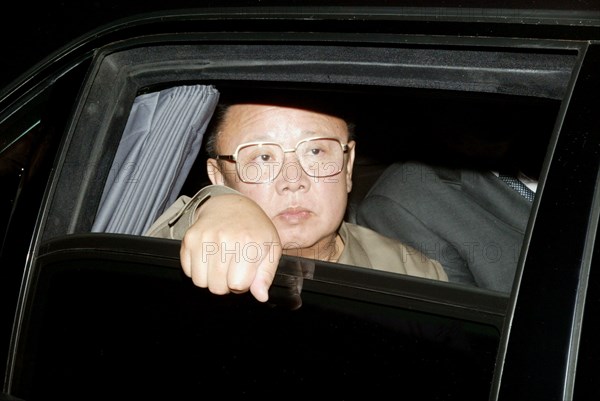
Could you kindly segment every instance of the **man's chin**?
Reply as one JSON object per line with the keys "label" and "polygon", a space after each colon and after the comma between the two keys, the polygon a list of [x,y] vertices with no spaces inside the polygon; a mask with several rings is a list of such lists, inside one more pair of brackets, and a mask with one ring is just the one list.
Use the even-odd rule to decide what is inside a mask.
{"label": "man's chin", "polygon": [[310,248],[314,246],[317,240],[312,240],[308,239],[304,236],[305,237],[295,236],[288,236],[280,234],[280,238],[282,246],[283,252],[287,254],[292,254],[295,252],[299,252],[300,250]]}

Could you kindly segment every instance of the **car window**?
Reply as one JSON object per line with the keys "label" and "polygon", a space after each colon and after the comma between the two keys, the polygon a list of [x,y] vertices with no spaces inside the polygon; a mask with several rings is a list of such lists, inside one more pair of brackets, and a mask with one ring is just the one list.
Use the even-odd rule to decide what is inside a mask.
{"label": "car window", "polygon": [[[511,158],[525,159],[527,174],[539,175],[562,96],[565,92],[577,52],[552,48],[545,51],[499,50],[482,47],[402,47],[395,44],[383,50],[361,46],[361,51],[340,46],[296,46],[293,51],[283,46],[262,47],[262,60],[250,62],[255,56],[251,47],[229,46],[225,55],[218,47],[205,46],[159,47],[152,57],[162,77],[135,71],[135,83],[126,74],[118,92],[100,84],[114,77],[115,71],[107,67],[108,60],[127,65],[136,62],[143,52],[143,47],[120,52],[109,49],[99,53],[96,66],[98,74],[94,82],[90,82],[83,96],[79,120],[62,173],[71,180],[60,180],[54,203],[58,205],[71,204],[71,208],[55,207],[53,213],[57,218],[49,220],[43,237],[48,238],[70,232],[90,232],[112,160],[117,150],[114,145],[124,130],[133,100],[139,95],[172,86],[172,66],[163,63],[174,52],[178,52],[182,65],[192,58],[226,60],[206,67],[199,63],[198,70],[215,78],[197,83],[214,85],[218,90],[249,91],[282,90],[336,93],[347,98],[349,113],[356,116],[358,130],[355,187],[350,196],[349,220],[355,220],[355,210],[373,182],[390,163],[397,161],[416,161],[462,168],[482,168],[497,170],[510,162],[501,151],[517,142],[521,149],[509,154]],[[182,190],[192,195],[200,183],[207,181],[202,175],[205,154],[200,152],[197,163]],[[118,109],[102,107],[86,110],[82,105],[93,101],[123,104]],[[300,83],[308,79],[319,85],[318,91]],[[83,138],[91,129],[98,133],[92,142]],[[85,168],[81,169],[80,154],[89,154]],[[190,70],[182,79],[191,82],[197,73]],[[74,188],[73,181],[80,189],[75,197],[66,194]],[[348,61],[342,69],[336,62],[340,57]],[[226,66],[229,58],[241,62]],[[293,60],[283,65],[272,60]],[[326,75],[331,83],[321,82]],[[307,62],[311,65],[310,71],[304,68]],[[100,113],[103,109],[113,113]]]}
{"label": "car window", "polygon": [[[146,47],[139,45],[123,50],[109,47],[97,53],[92,80],[88,81],[81,95],[70,142],[53,197],[43,239],[60,235],[104,230],[93,225],[110,215],[113,203],[106,211],[99,209],[110,182],[128,172],[129,165],[114,166],[121,137],[126,129],[134,103],[141,97],[185,87],[206,86],[224,94],[262,95],[270,92],[283,99],[286,93],[318,97],[329,96],[343,104],[356,130],[356,163],[345,221],[364,226],[405,243],[441,265],[451,281],[506,294],[510,293],[534,202],[525,201],[505,184],[490,184],[502,175],[526,176],[533,192],[539,182],[557,117],[577,58],[576,47],[560,46],[553,42],[530,48],[517,41],[514,48],[481,44],[431,46],[414,43],[409,46],[390,43],[388,47],[298,44],[292,48],[265,43],[258,58],[252,47],[232,44],[225,49],[211,44],[157,46],[148,60]],[[186,161],[190,175],[170,178],[164,188],[181,188],[179,195],[193,196],[206,182],[206,150],[190,152]],[[142,210],[123,198],[121,207],[116,196],[113,210]],[[124,185],[126,189],[153,188],[155,180]],[[169,206],[166,200],[155,206],[143,205],[157,215]],[[115,78],[115,68],[123,70],[118,87],[104,85]],[[186,67],[183,76],[171,63]],[[148,199],[144,194],[133,195],[127,199]],[[383,174],[390,167],[399,168],[399,172]],[[190,60],[206,60],[189,66]],[[91,141],[88,132],[97,133]]]}

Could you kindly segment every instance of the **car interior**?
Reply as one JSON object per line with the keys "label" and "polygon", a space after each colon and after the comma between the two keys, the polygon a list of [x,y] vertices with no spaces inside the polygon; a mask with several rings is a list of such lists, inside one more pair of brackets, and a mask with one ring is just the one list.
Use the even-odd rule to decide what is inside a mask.
{"label": "car interior", "polygon": [[[20,313],[20,330],[29,334],[16,345],[11,369],[13,392],[27,401],[55,396],[64,399],[105,399],[117,394],[121,397],[192,399],[211,385],[238,396],[274,395],[354,397],[362,391],[378,394],[400,387],[429,399],[487,398],[509,295],[453,283],[444,283],[324,262],[283,257],[267,304],[256,303],[249,294],[217,296],[194,286],[179,269],[178,241],[145,237],[144,230],[179,195],[191,196],[207,182],[203,136],[219,96],[247,94],[303,95],[342,101],[356,128],[357,156],[346,217],[352,223],[361,200],[388,165],[396,161],[416,160],[461,168],[498,169],[518,163],[543,183],[546,157],[552,144],[555,123],[579,56],[576,48],[554,43],[463,41],[436,43],[414,39],[377,45],[357,40],[351,42],[244,43],[223,39],[216,43],[190,35],[123,42],[98,50],[79,96],[56,165],[34,267],[27,281],[27,308]],[[168,115],[147,159],[132,150],[152,115]],[[172,148],[163,141],[181,134]]]}

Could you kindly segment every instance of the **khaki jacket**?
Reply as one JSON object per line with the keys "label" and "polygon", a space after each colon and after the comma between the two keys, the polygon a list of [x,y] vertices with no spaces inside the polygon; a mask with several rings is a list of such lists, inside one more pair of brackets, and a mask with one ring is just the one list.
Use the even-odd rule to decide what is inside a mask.
{"label": "khaki jacket", "polygon": [[[384,236],[370,229],[343,221],[338,232],[344,244],[344,248],[340,257],[338,263],[402,274],[444,281],[448,280],[447,276],[439,262],[427,257],[413,248],[405,245],[398,241]],[[181,240],[187,230],[194,222],[194,213],[198,206],[211,197],[238,192],[230,188],[218,185],[210,185],[199,191],[194,197],[182,196],[159,217],[146,233],[147,236],[175,239]]]}

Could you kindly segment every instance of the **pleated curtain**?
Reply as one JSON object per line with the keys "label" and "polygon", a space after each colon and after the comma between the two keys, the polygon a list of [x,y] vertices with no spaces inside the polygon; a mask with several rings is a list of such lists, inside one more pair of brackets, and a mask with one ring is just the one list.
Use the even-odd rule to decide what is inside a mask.
{"label": "pleated curtain", "polygon": [[92,231],[141,235],[148,229],[155,220],[177,197],[201,147],[202,139],[218,101],[219,93],[214,87],[205,85],[191,85],[174,87],[157,92],[140,95],[135,100],[107,181]]}

